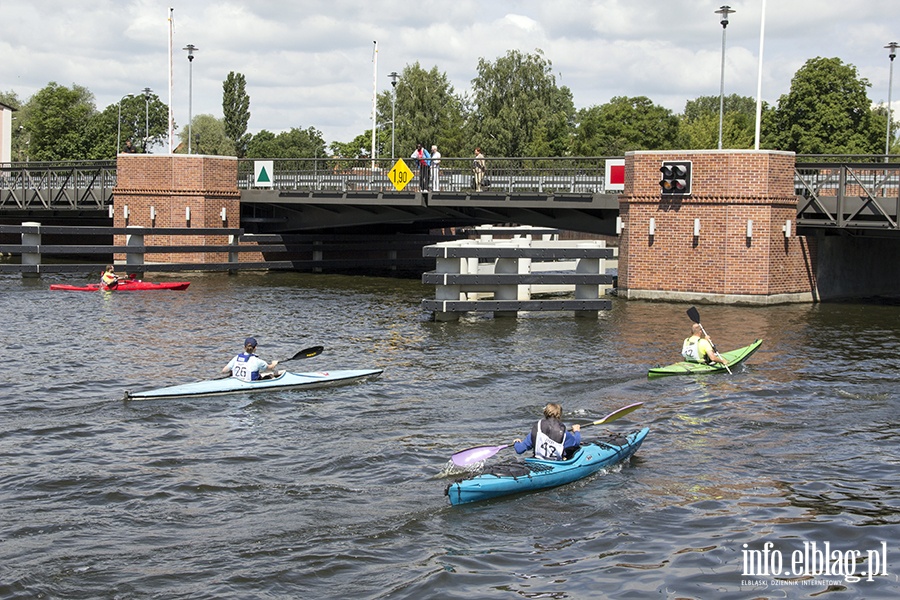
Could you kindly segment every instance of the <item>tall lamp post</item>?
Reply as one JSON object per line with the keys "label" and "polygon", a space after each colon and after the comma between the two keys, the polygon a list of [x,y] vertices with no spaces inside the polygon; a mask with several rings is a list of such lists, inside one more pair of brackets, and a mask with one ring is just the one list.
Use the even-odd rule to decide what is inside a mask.
{"label": "tall lamp post", "polygon": [[891,106],[892,76],[893,70],[893,63],[896,56],[896,51],[899,44],[896,42],[890,42],[885,48],[889,49],[890,66],[889,83],[889,88],[887,108],[887,128],[885,152],[885,163],[889,160],[888,156],[890,151],[891,133],[891,115],[892,117]]}
{"label": "tall lamp post", "polygon": [[145,132],[143,148],[143,152],[147,154],[147,148],[149,136],[149,98],[152,91],[149,87],[145,87],[142,91],[145,97]]}
{"label": "tall lamp post", "polygon": [[121,145],[121,103],[125,98],[129,98],[135,96],[130,93],[124,96],[119,100],[118,105],[117,130],[117,141],[116,154],[120,153]]}
{"label": "tall lamp post", "polygon": [[720,23],[723,29],[722,38],[721,66],[720,85],[720,104],[719,119],[718,142],[718,149],[721,150],[723,146],[723,126],[724,104],[724,83],[725,61],[725,52],[726,30],[729,20],[728,15],[735,12],[727,5],[723,5],[715,13],[721,15]]}
{"label": "tall lamp post", "polygon": [[193,53],[200,50],[192,44],[189,44],[182,49],[188,51],[189,69],[189,109],[188,132],[188,149],[187,153],[191,155],[192,122],[192,69]]}
{"label": "tall lamp post", "polygon": [[399,76],[397,72],[392,72],[389,76],[392,80],[392,148],[391,157],[393,162],[395,156],[395,124],[396,86]]}

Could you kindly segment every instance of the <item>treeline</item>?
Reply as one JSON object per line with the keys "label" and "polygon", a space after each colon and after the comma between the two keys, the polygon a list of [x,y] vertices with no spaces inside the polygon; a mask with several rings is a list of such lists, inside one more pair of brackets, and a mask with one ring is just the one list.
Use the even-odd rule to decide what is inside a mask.
{"label": "treeline", "polygon": [[[444,156],[469,156],[478,145],[489,157],[620,156],[632,150],[717,149],[719,130],[719,96],[706,96],[688,101],[679,115],[645,97],[613,97],[608,103],[576,110],[571,90],[557,84],[550,61],[539,51],[527,55],[514,50],[492,62],[480,58],[470,94],[459,94],[436,66],[427,71],[417,63],[404,67],[394,86],[377,96],[376,156],[391,156],[393,127],[395,156],[408,156],[417,143],[438,144]],[[139,151],[167,144],[168,107],[152,92],[128,96],[98,112],[91,92],[78,85],[68,88],[52,82],[22,103],[14,92],[0,92],[0,102],[18,108],[13,118],[13,160],[47,161],[110,158],[130,138]],[[775,106],[762,106],[760,148],[810,154],[881,154],[884,150],[887,122],[887,107],[873,106],[866,93],[871,84],[853,67],[837,58],[811,58],[794,76],[789,93],[781,96]],[[354,140],[325,142],[316,127],[293,127],[278,134],[263,130],[254,135],[247,132],[251,112],[244,74],[231,72],[223,83],[223,116],[197,115],[191,121],[193,153],[259,158],[369,157],[372,130],[361,132]],[[723,149],[751,149],[755,146],[756,104],[753,98],[730,95],[724,98]],[[178,151],[186,151],[188,128],[183,125],[178,134]]]}

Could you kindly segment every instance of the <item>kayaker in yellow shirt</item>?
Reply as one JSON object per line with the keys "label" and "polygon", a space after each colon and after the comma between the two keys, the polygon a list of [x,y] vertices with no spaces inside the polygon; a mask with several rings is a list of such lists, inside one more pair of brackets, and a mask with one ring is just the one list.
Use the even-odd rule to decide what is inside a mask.
{"label": "kayaker in yellow shirt", "polygon": [[108,265],[105,270],[102,276],[102,282],[104,289],[113,290],[118,286],[119,278],[115,273],[114,266],[112,265]]}
{"label": "kayaker in yellow shirt", "polygon": [[700,323],[693,323],[691,329],[691,335],[683,341],[682,354],[686,361],[691,362],[704,363],[708,364],[714,362],[727,365],[727,361],[719,356],[713,349],[711,339],[704,332]]}

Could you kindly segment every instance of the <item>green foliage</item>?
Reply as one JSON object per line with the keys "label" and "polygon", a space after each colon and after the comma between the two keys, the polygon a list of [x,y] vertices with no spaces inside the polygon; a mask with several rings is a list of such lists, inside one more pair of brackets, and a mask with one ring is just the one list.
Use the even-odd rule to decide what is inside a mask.
{"label": "green foliage", "polygon": [[27,104],[29,117],[24,126],[29,137],[29,159],[35,161],[54,161],[82,159],[90,153],[90,140],[87,134],[92,120],[96,114],[93,94],[83,87],[74,84],[71,89],[52,82],[29,99]]}
{"label": "green foliage", "polygon": [[772,128],[765,137],[765,147],[805,154],[866,154],[883,152],[886,121],[874,117],[866,91],[870,84],[865,78],[860,78],[854,66],[844,64],[839,58],[817,58],[808,61],[794,76],[789,93],[780,97],[772,122]]}
{"label": "green foliage", "polygon": [[473,92],[472,107],[468,122],[472,146],[479,145],[487,154],[510,157],[537,156],[536,151],[551,156],[563,156],[568,149],[570,136],[574,128],[575,109],[570,90],[566,87],[557,87],[551,63],[539,49],[533,54],[523,54],[516,50],[512,50],[492,64],[479,58],[477,77],[472,82]]}
{"label": "green foliage", "polygon": [[669,149],[675,148],[678,134],[679,120],[670,110],[652,103],[648,98],[642,96],[633,98],[616,97],[606,104],[582,110],[578,112],[578,124],[572,143],[572,154],[579,156],[622,156],[626,151]]}
{"label": "green foliage", "polygon": [[245,75],[231,71],[223,83],[223,108],[225,131],[227,136],[233,141],[235,148],[235,154],[239,157],[244,157],[245,146],[250,142],[246,136],[250,113],[249,109],[250,99],[246,91]]}
{"label": "green foliage", "polygon": [[[719,96],[704,96],[687,102],[684,113],[681,117],[677,146],[687,149],[718,149],[718,136],[720,101]],[[724,98],[724,103],[722,134],[722,147],[726,149],[752,149],[755,144],[755,125],[756,103],[755,99],[733,94]]]}
{"label": "green foliage", "polygon": [[[448,156],[463,153],[467,145],[462,130],[463,124],[462,101],[455,93],[445,73],[439,72],[436,66],[428,72],[417,63],[405,67],[397,80],[395,112],[391,110],[393,97],[390,90],[382,92],[376,99],[376,113],[379,127],[376,133],[376,154],[380,157],[391,156],[391,129],[392,111],[395,114],[395,156],[408,157],[420,142],[428,148],[433,144],[437,144],[443,154]],[[361,141],[365,142],[358,148],[349,148],[337,144],[342,150],[341,155],[358,156],[363,148],[367,157],[371,152],[371,128],[365,141],[360,139],[363,135],[350,142],[350,146],[356,146]],[[332,149],[336,150],[336,144],[332,143]]]}
{"label": "green foliage", "polygon": [[262,130],[257,134],[249,137],[247,147],[246,158],[323,158],[326,154],[325,143],[322,137],[322,133],[313,127],[305,129],[295,128],[276,135],[266,130]]}
{"label": "green foliage", "polygon": [[[197,154],[223,156],[233,156],[234,144],[226,134],[223,120],[207,114],[202,114],[194,117],[191,126],[191,134],[194,138],[191,143],[191,154]],[[187,153],[188,147],[188,128],[185,126],[178,135],[181,141],[175,153]]]}

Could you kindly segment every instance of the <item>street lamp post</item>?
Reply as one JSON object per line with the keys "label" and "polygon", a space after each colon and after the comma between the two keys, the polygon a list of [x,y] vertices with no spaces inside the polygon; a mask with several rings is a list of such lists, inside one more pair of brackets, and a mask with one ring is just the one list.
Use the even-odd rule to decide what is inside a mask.
{"label": "street lamp post", "polygon": [[145,87],[142,91],[143,91],[145,98],[145,125],[143,151],[145,153],[147,153],[147,148],[149,136],[149,98],[152,91],[149,87]]}
{"label": "street lamp post", "polygon": [[391,156],[393,161],[395,157],[395,124],[396,86],[399,76],[397,72],[392,72],[389,76],[392,80],[392,120],[391,124],[392,128],[392,149]]}
{"label": "street lamp post", "polygon": [[189,69],[189,109],[188,132],[188,148],[187,153],[191,155],[192,122],[192,69],[193,53],[200,50],[192,44],[189,44],[182,49],[188,51]]}
{"label": "street lamp post", "polygon": [[893,70],[893,63],[896,56],[896,51],[899,44],[896,42],[890,42],[885,48],[889,49],[890,66],[889,83],[889,88],[887,108],[887,128],[885,152],[885,163],[889,160],[888,156],[890,151],[891,131],[891,115],[892,117],[891,106],[892,76]]}
{"label": "street lamp post", "polygon": [[117,130],[117,141],[116,154],[120,153],[121,145],[121,104],[124,99],[127,98],[133,97],[133,94],[129,93],[124,96],[119,100],[118,105]]}
{"label": "street lamp post", "polygon": [[721,68],[720,83],[720,104],[719,119],[718,142],[718,149],[721,150],[723,146],[723,126],[724,104],[724,86],[725,52],[726,29],[729,22],[728,15],[735,12],[727,5],[723,5],[715,13],[721,15],[720,23],[723,29],[722,38]]}

